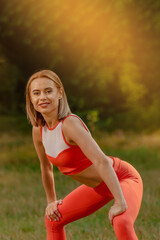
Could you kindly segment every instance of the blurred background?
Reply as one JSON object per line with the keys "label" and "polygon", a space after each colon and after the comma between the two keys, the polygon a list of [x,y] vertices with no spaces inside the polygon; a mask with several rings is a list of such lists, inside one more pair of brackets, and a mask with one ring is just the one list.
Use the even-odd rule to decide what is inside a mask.
{"label": "blurred background", "polygon": [[[57,73],[62,80],[72,112],[79,115],[87,124],[96,140],[107,155],[116,156],[126,160],[136,167],[142,177],[144,184],[144,195],[140,213],[135,225],[136,232],[139,240],[160,240],[160,223],[159,219],[160,203],[160,176],[159,172],[160,166],[160,113],[159,109],[160,103],[160,0],[76,0],[0,0],[0,193],[0,210],[1,214],[0,223],[0,240],[30,240],[45,239],[44,210],[46,206],[46,199],[41,180],[39,161],[33,146],[31,134],[31,127],[27,121],[25,110],[25,89],[28,79],[34,72],[44,69],[49,69]],[[110,239],[115,240],[115,234],[107,219],[108,205],[95,214],[71,224],[66,227],[68,240],[97,240]],[[54,172],[58,199],[62,198],[79,184],[60,174],[54,166]]]}
{"label": "blurred background", "polygon": [[41,69],[50,69],[56,72],[61,79],[64,85],[72,112],[79,113],[85,119],[93,122],[104,128],[109,132],[117,128],[140,130],[144,129],[153,130],[159,128],[160,114],[159,108],[160,98],[160,73],[159,69],[160,59],[160,0],[142,0],[137,1],[131,0],[116,0],[112,1],[100,0],[83,0],[79,1],[69,0],[41,0],[37,2],[36,0],[11,0],[0,0],[0,7],[0,115],[7,115],[16,114],[25,115],[25,89],[26,83],[30,75]]}

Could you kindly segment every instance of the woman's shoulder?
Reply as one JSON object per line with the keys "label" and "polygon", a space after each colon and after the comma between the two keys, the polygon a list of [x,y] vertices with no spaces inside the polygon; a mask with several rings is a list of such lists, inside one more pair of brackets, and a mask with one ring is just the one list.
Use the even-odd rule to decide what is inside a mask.
{"label": "woman's shoulder", "polygon": [[62,119],[62,122],[67,119],[72,119],[73,120],[78,118],[79,119],[81,118],[77,115],[73,113],[71,113],[69,114]]}
{"label": "woman's shoulder", "polygon": [[70,114],[63,118],[62,123],[63,125],[74,124],[78,123],[83,122],[81,118],[77,115],[73,113]]}
{"label": "woman's shoulder", "polygon": [[86,125],[81,118],[77,115],[72,113],[72,114],[67,115],[62,121],[62,125],[63,129],[70,127],[73,128],[73,127],[75,128],[81,126],[83,126],[88,132],[89,130]]}

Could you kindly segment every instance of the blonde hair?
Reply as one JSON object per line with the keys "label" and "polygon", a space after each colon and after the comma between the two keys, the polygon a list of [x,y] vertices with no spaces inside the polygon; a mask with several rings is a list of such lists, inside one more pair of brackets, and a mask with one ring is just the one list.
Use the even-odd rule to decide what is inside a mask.
{"label": "blonde hair", "polygon": [[52,80],[57,88],[58,89],[62,89],[62,97],[59,101],[58,112],[58,119],[60,120],[67,116],[67,115],[71,113],[70,107],[69,107],[66,95],[64,89],[63,85],[60,79],[57,75],[57,74],[50,70],[44,70],[34,73],[29,79],[26,88],[26,107],[27,117],[33,126],[43,126],[45,125],[45,121],[41,113],[35,110],[31,101],[30,92],[30,86],[33,80],[40,78],[44,78]]}

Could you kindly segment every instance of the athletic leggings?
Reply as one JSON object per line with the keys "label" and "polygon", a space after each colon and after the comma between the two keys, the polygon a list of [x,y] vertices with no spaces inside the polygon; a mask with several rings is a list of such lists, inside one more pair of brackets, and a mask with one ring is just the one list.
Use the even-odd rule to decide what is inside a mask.
{"label": "athletic leggings", "polygon": [[[108,188],[104,182],[101,182],[98,186],[94,188],[83,185],[80,186],[74,190],[63,199],[62,205],[58,205],[59,212],[61,213],[61,217],[60,221],[49,221],[45,214],[45,222],[47,230],[47,240],[66,240],[66,238],[64,226],[69,223],[90,215],[113,199],[113,196]],[[126,162],[117,158],[113,158],[113,167],[116,173],[120,183],[128,208],[125,212],[113,218],[113,227],[118,240],[138,240],[134,228],[134,223],[139,211],[141,203],[143,190],[143,186],[141,178],[139,174],[133,166]],[[106,214],[107,219],[108,214]]]}

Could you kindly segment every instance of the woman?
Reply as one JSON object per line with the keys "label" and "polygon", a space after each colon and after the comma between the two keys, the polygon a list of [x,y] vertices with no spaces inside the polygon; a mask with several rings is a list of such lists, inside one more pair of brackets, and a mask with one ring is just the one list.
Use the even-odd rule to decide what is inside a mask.
{"label": "woman", "polygon": [[[33,142],[40,161],[42,180],[46,194],[48,204],[46,208],[45,217],[45,222],[47,230],[47,240],[62,240],[66,239],[64,226],[69,223],[86,216],[94,212],[109,202],[114,198],[114,203],[109,212],[108,216],[113,227],[118,240],[134,240],[138,239],[134,230],[134,222],[138,214],[141,204],[143,187],[141,178],[137,171],[128,163],[117,158],[106,156],[99,147],[92,137],[88,129],[82,120],[77,116],[71,113],[67,100],[63,86],[59,78],[54,72],[48,70],[44,70],[36,73],[31,76],[27,84],[26,91],[26,107],[28,117],[33,126]],[[68,175],[72,178],[82,183],[82,185],[73,191],[62,200],[57,200],[55,190],[52,164],[56,165],[64,175]]]}

